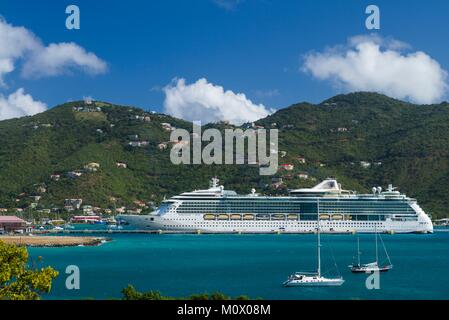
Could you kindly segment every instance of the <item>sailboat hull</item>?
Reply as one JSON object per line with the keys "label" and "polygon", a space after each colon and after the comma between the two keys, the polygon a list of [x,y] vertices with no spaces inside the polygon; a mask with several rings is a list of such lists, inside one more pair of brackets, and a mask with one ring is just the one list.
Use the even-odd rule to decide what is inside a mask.
{"label": "sailboat hull", "polygon": [[284,282],[284,286],[287,287],[309,287],[330,286],[340,286],[346,281],[341,278],[332,279],[332,278],[317,277],[313,277],[303,276],[305,277],[293,278],[295,279],[290,279]]}
{"label": "sailboat hull", "polygon": [[363,273],[382,272],[386,272],[392,269],[394,267],[391,265],[387,266],[379,267],[368,267],[360,266],[362,267],[356,266],[350,266],[350,269],[352,273]]}

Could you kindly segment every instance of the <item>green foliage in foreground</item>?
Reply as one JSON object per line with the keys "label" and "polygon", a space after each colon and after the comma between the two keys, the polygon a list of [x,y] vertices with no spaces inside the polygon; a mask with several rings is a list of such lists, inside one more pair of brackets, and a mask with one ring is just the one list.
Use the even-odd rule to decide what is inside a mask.
{"label": "green foliage in foreground", "polygon": [[186,298],[179,298],[163,296],[159,291],[140,292],[135,289],[132,285],[130,285],[122,290],[123,300],[249,300],[248,296],[240,296],[233,298],[222,293],[217,292],[210,294],[205,293],[203,294],[195,294],[190,296]]}
{"label": "green foliage in foreground", "polygon": [[28,259],[28,253],[26,248],[18,246],[5,244],[0,240],[0,300],[36,300],[40,299],[40,294],[51,292],[52,280],[57,277],[58,273],[53,268],[49,267],[38,269],[32,269],[27,265]]}

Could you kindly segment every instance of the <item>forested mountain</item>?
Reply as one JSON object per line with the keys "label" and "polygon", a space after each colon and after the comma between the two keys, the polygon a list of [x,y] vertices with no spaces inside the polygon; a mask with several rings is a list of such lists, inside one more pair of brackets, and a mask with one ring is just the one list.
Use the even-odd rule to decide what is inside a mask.
{"label": "forested mountain", "polygon": [[[279,129],[279,165],[291,163],[292,167],[281,167],[275,177],[259,176],[259,167],[242,165],[173,165],[170,161],[170,127],[192,130],[192,123],[161,114],[148,112],[134,107],[120,106],[104,102],[72,102],[58,106],[38,115],[0,122],[0,208],[25,208],[36,202],[39,208],[64,208],[64,199],[82,198],[84,203],[105,208],[115,205],[132,208],[135,201],[159,203],[163,198],[185,191],[207,187],[209,178],[216,175],[227,188],[246,194],[252,187],[265,194],[283,194],[289,188],[314,185],[324,178],[334,176],[348,189],[354,189],[360,192],[369,192],[373,186],[384,186],[391,183],[417,200],[435,218],[449,215],[449,104],[427,105],[415,105],[373,93],[352,93],[331,98],[318,105],[303,103],[292,105],[256,122],[255,126]],[[231,126],[225,123],[206,125],[222,130]]]}

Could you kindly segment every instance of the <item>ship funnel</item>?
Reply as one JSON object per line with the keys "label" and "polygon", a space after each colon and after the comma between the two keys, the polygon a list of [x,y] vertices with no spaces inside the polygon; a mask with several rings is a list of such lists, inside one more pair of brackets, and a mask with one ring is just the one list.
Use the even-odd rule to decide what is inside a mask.
{"label": "ship funnel", "polygon": [[374,186],[372,189],[373,194],[376,194],[377,190],[376,186],[375,188]]}
{"label": "ship funnel", "polygon": [[380,187],[377,187],[377,190],[379,194],[382,192],[382,187],[378,186]]}

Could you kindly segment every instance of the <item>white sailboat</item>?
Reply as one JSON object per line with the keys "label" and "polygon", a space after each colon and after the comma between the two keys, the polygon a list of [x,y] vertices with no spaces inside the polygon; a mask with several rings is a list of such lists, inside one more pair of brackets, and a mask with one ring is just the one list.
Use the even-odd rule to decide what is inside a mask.
{"label": "white sailboat", "polygon": [[[375,236],[375,253],[376,257],[375,262],[365,264],[361,264],[360,258],[361,254],[360,249],[360,242],[358,237],[357,240],[357,255],[358,259],[356,264],[349,265],[350,270],[354,273],[361,273],[382,272],[386,272],[392,269],[393,267],[387,251],[382,239],[378,234],[376,229]],[[378,237],[380,238],[385,252],[388,263],[379,267],[378,243]]]}
{"label": "white sailboat", "polygon": [[312,273],[306,272],[297,272],[289,276],[287,280],[282,284],[287,287],[306,286],[341,286],[345,281],[342,277],[336,278],[331,278],[323,277],[321,271],[321,253],[320,224],[320,211],[319,202],[318,200],[317,225],[317,272]]}

